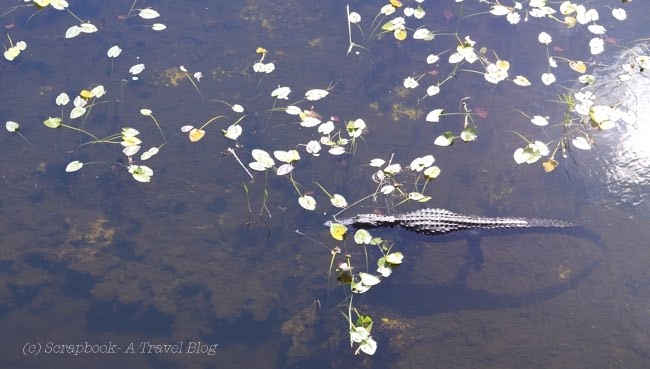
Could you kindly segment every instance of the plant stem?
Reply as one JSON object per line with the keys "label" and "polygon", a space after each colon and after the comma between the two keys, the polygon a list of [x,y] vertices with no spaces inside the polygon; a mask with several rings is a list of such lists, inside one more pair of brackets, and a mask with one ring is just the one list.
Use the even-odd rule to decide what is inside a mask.
{"label": "plant stem", "polygon": [[200,130],[201,130],[207,126],[210,123],[217,119],[222,118],[226,118],[226,116],[215,116],[202,125],[199,129]]}
{"label": "plant stem", "polygon": [[61,123],[61,126],[67,128],[81,132],[91,137],[96,141],[100,141],[97,137],[86,131],[82,129],[81,129]]}
{"label": "plant stem", "polygon": [[153,114],[149,114],[150,118],[151,117],[158,128],[165,142],[166,144],[167,142],[167,140],[158,122],[154,116]]}
{"label": "plant stem", "polygon": [[240,165],[245,171],[249,176],[252,180],[254,178],[252,174],[249,171],[244,165],[238,157],[235,152],[232,148],[228,148],[227,150],[232,154]]}

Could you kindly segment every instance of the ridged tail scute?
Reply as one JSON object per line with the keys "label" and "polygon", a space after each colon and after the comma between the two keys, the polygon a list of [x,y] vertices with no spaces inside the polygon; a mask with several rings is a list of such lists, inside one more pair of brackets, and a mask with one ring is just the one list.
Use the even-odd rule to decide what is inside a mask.
{"label": "ridged tail scute", "polygon": [[361,214],[337,222],[344,225],[359,228],[370,228],[384,226],[400,226],[419,233],[432,234],[445,233],[463,229],[484,228],[488,229],[499,228],[557,227],[569,227],[574,225],[570,223],[557,220],[534,218],[497,217],[493,218],[459,214],[443,209],[423,209],[395,216],[391,216],[372,214]]}
{"label": "ridged tail scute", "polygon": [[558,220],[548,219],[535,218],[527,219],[529,227],[572,227],[576,226],[575,224],[568,222]]}

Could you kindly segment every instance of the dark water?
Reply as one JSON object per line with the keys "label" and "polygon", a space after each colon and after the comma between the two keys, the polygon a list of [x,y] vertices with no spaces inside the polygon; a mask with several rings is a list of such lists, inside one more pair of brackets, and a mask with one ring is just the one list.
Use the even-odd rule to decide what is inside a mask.
{"label": "dark water", "polygon": [[[518,89],[510,82],[490,85],[478,74],[462,73],[443,86],[443,93],[418,102],[428,84],[439,82],[450,70],[445,53],[436,65],[425,64],[426,55],[456,47],[456,38],[440,36],[431,43],[395,40],[389,36],[363,44],[369,51],[345,55],[348,43],[344,4],[313,1],[173,2],[138,3],[135,8],[151,6],[162,15],[153,21],[130,17],[120,26],[131,1],[90,1],[69,4],[72,11],[101,30],[65,40],[65,30],[77,21],[69,14],[53,9],[20,8],[0,18],[0,24],[15,42],[25,40],[28,46],[15,61],[0,64],[0,119],[17,121],[30,144],[8,131],[0,134],[2,181],[0,203],[0,362],[1,368],[332,368],[355,367],[444,368],[647,368],[650,364],[650,282],[648,240],[648,122],[644,98],[649,82],[643,74],[627,85],[603,88],[601,94],[638,112],[638,122],[595,135],[597,148],[576,153],[549,175],[538,165],[515,165],[511,154],[525,143],[511,131],[545,141],[559,138],[561,127],[534,128],[520,112],[561,117],[564,107],[550,102],[566,89],[541,86],[538,76],[546,71],[544,47],[535,41],[540,30],[551,33],[556,55],[614,66],[594,69],[597,76],[617,76],[616,63],[645,50],[631,41],[645,37],[645,2],[626,3],[627,21],[614,21],[605,5],[621,6],[618,1],[597,5],[609,38],[602,59],[588,54],[589,32],[533,19],[514,27],[489,14],[463,18],[459,32],[511,62],[510,78],[524,73],[535,85]],[[315,182],[353,202],[375,191],[369,159],[392,156],[406,169],[413,158],[432,153],[443,172],[425,191],[432,199],[424,205],[489,216],[510,215],[557,218],[583,225],[576,231],[501,232],[430,237],[387,228],[372,233],[393,240],[406,259],[393,275],[364,295],[355,295],[354,306],[375,320],[373,336],[380,346],[375,356],[353,355],[347,332],[345,289],[328,276],[331,249],[338,246],[360,267],[365,267],[364,250],[350,239],[337,243],[321,225],[336,212]],[[164,143],[153,121],[138,112],[150,108],[170,141],[147,163],[155,170],[151,183],[141,184],[131,178],[119,145],[85,145],[88,136],[65,129],[51,130],[40,123],[62,111],[53,101],[62,90],[71,96],[102,83],[109,93],[92,110],[83,127],[104,138],[126,126],[140,129],[144,149]],[[296,117],[269,110],[298,100],[306,90],[336,84],[324,100],[298,104],[344,121],[364,118],[369,130],[352,155],[311,157],[299,145],[320,137],[313,128],[300,128]],[[248,177],[228,148],[247,164],[252,149],[301,151],[294,175],[302,191],[318,199],[316,212],[301,209],[291,182],[270,172]],[[463,117],[451,115],[434,124],[400,114],[443,107],[456,112],[467,95],[470,108],[487,112],[478,118],[479,141],[445,148],[432,145],[435,138],[446,130],[461,131]],[[460,18],[487,8],[473,2],[424,2],[426,27],[444,32],[455,31]],[[238,142],[225,139],[219,132],[239,116],[215,99],[243,105],[247,113]],[[400,212],[422,206],[413,202],[392,208],[400,199],[361,202],[345,214],[366,211]],[[216,114],[231,117],[209,125],[202,141],[190,143],[180,126],[199,126]],[[274,62],[277,70],[267,75],[252,72],[258,46],[269,50],[264,62]],[[350,4],[368,25],[381,3],[357,2]],[[576,73],[563,64],[555,71],[559,83],[572,88]],[[432,71],[415,91],[400,88],[405,77]],[[203,73],[200,96],[178,67]],[[275,102],[269,93],[279,85],[292,87],[290,100]],[[109,350],[116,353],[61,353],[62,345],[80,345],[80,350]],[[63,170],[71,160],[95,162],[72,174]],[[129,67],[142,62],[147,67],[138,81],[130,81]],[[124,50],[112,65],[105,52],[115,44]],[[164,22],[168,29],[156,33],[143,25]],[[404,173],[404,188],[409,192],[416,175]],[[368,249],[372,268],[378,250]]]}

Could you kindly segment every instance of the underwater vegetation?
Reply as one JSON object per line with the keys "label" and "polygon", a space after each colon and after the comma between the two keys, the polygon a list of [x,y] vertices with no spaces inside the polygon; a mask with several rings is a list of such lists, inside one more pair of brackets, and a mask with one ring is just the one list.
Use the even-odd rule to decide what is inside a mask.
{"label": "underwater vegetation", "polygon": [[[346,304],[342,312],[353,353],[374,354],[379,347],[372,335],[376,321],[356,305],[355,297],[377,287],[409,259],[407,250],[362,228],[351,235],[355,246],[363,247],[364,259],[357,261],[347,249],[348,227],[336,222],[337,217],[371,201],[384,202],[392,207],[429,202],[437,178],[445,173],[432,150],[447,150],[479,140],[483,132],[498,128],[480,125],[490,110],[473,104],[480,89],[461,91],[462,97],[449,106],[436,98],[452,91],[461,76],[482,87],[550,91],[557,96],[553,101],[532,101],[528,107],[502,107],[520,113],[522,130],[498,133],[518,142],[511,154],[513,165],[535,164],[551,176],[582,152],[596,150],[599,134],[637,121],[637,113],[624,101],[611,101],[605,91],[641,77],[650,65],[650,56],[633,47],[644,39],[625,46],[616,43],[604,20],[626,24],[628,0],[615,7],[590,1],[549,2],[545,0],[509,1],[449,0],[443,17],[449,22],[441,25],[432,21],[438,5],[429,0],[390,1],[377,5],[341,5],[341,25],[347,37],[334,52],[345,53],[349,59],[372,59],[385,44],[416,45],[423,51],[410,70],[399,70],[403,77],[397,86],[382,81],[386,96],[391,93],[393,113],[435,132],[428,148],[415,157],[373,148],[373,136],[382,133],[371,117],[353,115],[345,117],[324,102],[336,95],[340,84],[348,82],[322,75],[320,85],[294,85],[281,78],[289,73],[278,59],[281,54],[266,44],[237,57],[244,60],[241,91],[227,91],[226,96],[210,94],[222,74],[193,70],[189,63],[168,67],[169,85],[186,89],[183,99],[211,107],[216,113],[199,117],[188,107],[186,122],[169,122],[164,115],[165,106],[150,106],[124,94],[134,85],[153,78],[146,66],[157,62],[137,53],[138,49],[117,44],[115,35],[102,36],[100,20],[84,19],[73,12],[75,2],[62,0],[29,0],[0,11],[1,18],[28,13],[27,23],[41,17],[70,17],[69,27],[51,42],[66,42],[70,47],[83,48],[84,37],[101,37],[108,48],[102,51],[102,60],[82,62],[104,64],[108,73],[104,82],[89,78],[84,87],[54,86],[58,94],[47,106],[33,106],[45,128],[78,135],[78,142],[67,142],[65,172],[72,176],[98,168],[118,168],[113,172],[119,181],[147,184],[164,180],[165,160],[188,160],[181,155],[186,145],[212,145],[235,159],[247,179],[266,181],[258,214],[261,219],[272,217],[267,201],[274,190],[272,177],[281,178],[294,195],[294,202],[306,211],[334,211],[329,231],[336,246],[324,246],[329,267],[327,273],[346,289]],[[534,40],[522,40],[536,50],[535,65],[519,65],[519,50],[501,50],[477,41],[483,39],[464,26],[479,19],[515,27],[536,27],[542,29]],[[365,173],[370,191],[358,198],[331,190],[335,186],[326,172],[312,169],[321,161],[343,160],[363,152],[373,157],[358,169]],[[131,24],[163,36],[180,25],[157,23],[165,15],[137,0],[120,17],[115,33],[132,32]],[[32,60],[32,29],[17,25],[5,28],[4,63],[17,65]],[[118,130],[94,123],[96,109],[124,104],[136,105],[140,120],[120,121]],[[22,144],[35,147],[30,137],[42,125],[25,127],[23,117],[15,116],[5,122],[6,131]],[[286,140],[260,139],[247,146],[241,142],[267,127],[291,132]],[[614,78],[600,79],[598,70],[612,67],[608,53],[625,49],[629,56],[614,67],[618,72]],[[557,43],[564,31],[580,38],[579,50],[566,50]],[[246,92],[270,102],[262,111],[251,110]],[[253,211],[248,184],[241,182],[250,217]],[[415,104],[406,97],[417,96]]]}

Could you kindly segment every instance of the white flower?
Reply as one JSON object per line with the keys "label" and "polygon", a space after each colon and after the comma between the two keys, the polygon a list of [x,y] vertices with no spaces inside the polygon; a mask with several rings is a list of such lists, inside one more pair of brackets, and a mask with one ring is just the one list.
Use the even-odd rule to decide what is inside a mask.
{"label": "white flower", "polygon": [[589,43],[591,54],[595,55],[600,54],[604,51],[604,41],[600,38],[592,38]]}
{"label": "white flower", "polygon": [[414,88],[418,86],[419,84],[417,80],[416,80],[412,77],[408,77],[404,80],[403,84],[405,88]]}
{"label": "white flower", "polygon": [[361,16],[356,12],[351,12],[348,17],[349,22],[355,24],[360,22],[361,20]]}
{"label": "white flower", "polygon": [[548,45],[549,44],[553,41],[552,40],[551,36],[547,33],[545,32],[541,32],[538,37],[538,40],[540,43]]}
{"label": "white flower", "polygon": [[427,95],[429,96],[433,96],[439,93],[440,91],[440,87],[437,85],[432,85],[427,88]]}
{"label": "white flower", "polygon": [[501,81],[505,80],[508,76],[507,70],[509,69],[509,62],[501,60],[498,60],[495,64],[491,63],[487,65],[486,69],[486,73],[484,75],[485,79],[489,82],[496,84]]}
{"label": "white flower", "polygon": [[521,18],[518,12],[510,12],[506,17],[507,21],[511,24],[517,24],[520,22]]}

